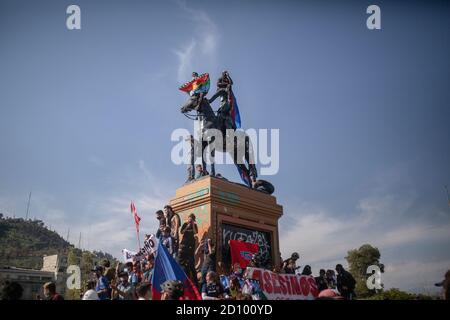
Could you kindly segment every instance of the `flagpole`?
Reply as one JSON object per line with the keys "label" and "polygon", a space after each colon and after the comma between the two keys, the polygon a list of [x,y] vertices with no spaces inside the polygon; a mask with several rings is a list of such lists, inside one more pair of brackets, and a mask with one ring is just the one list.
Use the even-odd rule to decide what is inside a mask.
{"label": "flagpole", "polygon": [[141,245],[140,240],[139,230],[140,229],[136,228],[138,243],[138,251],[139,249],[138,253],[141,249]]}
{"label": "flagpole", "polygon": [[[137,215],[137,211],[133,201],[131,201],[130,208],[133,215],[133,216],[135,223],[136,230],[138,243],[138,249],[140,252],[141,248],[140,238],[139,231],[139,224],[140,219]],[[137,219],[136,221],[136,216],[139,220],[139,222]]]}

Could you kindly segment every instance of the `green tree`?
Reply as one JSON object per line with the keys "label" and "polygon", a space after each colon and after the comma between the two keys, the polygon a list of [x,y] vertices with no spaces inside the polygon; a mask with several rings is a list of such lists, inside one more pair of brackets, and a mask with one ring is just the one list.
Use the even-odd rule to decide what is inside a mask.
{"label": "green tree", "polygon": [[[76,254],[78,253],[76,249],[71,247],[68,251],[67,258],[67,262],[68,266],[73,265],[80,265],[80,257]],[[81,291],[80,289],[69,289],[67,290],[66,291],[66,299],[71,300],[79,300]]]}
{"label": "green tree", "polygon": [[384,272],[384,265],[380,263],[380,252],[378,248],[374,247],[369,244],[364,244],[358,249],[349,250],[346,259],[349,265],[349,271],[353,276],[357,282],[355,290],[357,296],[363,298],[369,297],[377,293],[377,289],[370,290],[367,286],[367,278],[371,275],[367,273],[367,268],[372,265],[376,265],[380,268],[381,272]]}
{"label": "green tree", "polygon": [[94,265],[94,257],[95,257],[92,252],[87,251],[83,251],[81,258],[81,262],[80,267],[82,278],[82,286],[89,280],[92,273],[91,271]]}
{"label": "green tree", "polygon": [[370,297],[371,300],[432,300],[433,296],[422,294],[413,294],[402,291],[396,288],[391,288],[391,289],[384,291],[379,292],[376,294]]}

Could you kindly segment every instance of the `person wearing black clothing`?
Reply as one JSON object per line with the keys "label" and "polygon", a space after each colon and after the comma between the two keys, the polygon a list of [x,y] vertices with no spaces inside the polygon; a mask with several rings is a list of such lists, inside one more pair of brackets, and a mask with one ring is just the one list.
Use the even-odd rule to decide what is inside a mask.
{"label": "person wearing black clothing", "polygon": [[195,257],[185,246],[185,244],[181,243],[180,244],[179,250],[177,258],[177,262],[181,267],[185,273],[192,281],[196,287],[198,287],[198,283],[197,274],[195,267]]}
{"label": "person wearing black clothing", "polygon": [[164,217],[164,212],[161,210],[159,210],[155,212],[156,218],[159,222],[159,226],[158,229],[156,233],[156,238],[160,239],[163,231],[165,229],[166,225],[166,221]]}
{"label": "person wearing black clothing", "polygon": [[312,266],[306,265],[305,266],[302,272],[302,275],[308,275],[308,276],[312,274],[311,267]]}
{"label": "person wearing black clothing", "polygon": [[326,273],[324,269],[321,269],[319,273],[319,276],[315,278],[316,284],[319,291],[319,292],[324,290],[329,288],[328,287],[328,286],[326,278]]}
{"label": "person wearing black clothing", "polygon": [[356,283],[355,279],[353,277],[349,272],[345,270],[341,264],[337,264],[335,270],[336,268],[337,276],[337,288],[340,293],[345,299],[350,300],[354,299],[355,295],[354,291]]}
{"label": "person wearing black clothing", "polygon": [[186,222],[182,225],[180,233],[181,233],[182,237],[181,243],[185,245],[185,246],[188,250],[192,250],[192,255],[194,255],[195,249],[195,236],[198,232],[198,227],[196,223],[195,222],[196,218],[194,214],[190,214],[188,217],[188,221]]}
{"label": "person wearing black clothing", "polygon": [[195,236],[198,232],[198,228],[195,222],[196,217],[193,213],[188,216],[188,221],[183,224],[180,231],[182,238],[179,246],[178,259],[179,264],[182,266],[185,272],[192,281],[197,285],[197,277],[195,267]]}
{"label": "person wearing black clothing", "polygon": [[273,194],[273,193],[275,190],[274,186],[269,182],[265,180],[260,180],[262,179],[256,180],[257,179],[253,176],[251,176],[252,180],[252,188],[259,191],[269,194]]}
{"label": "person wearing black clothing", "polygon": [[207,239],[206,241],[202,241],[199,246],[201,247],[200,250],[202,250],[204,255],[204,258],[201,269],[201,276],[202,284],[206,282],[206,274],[210,271],[216,271],[215,265],[216,263],[216,253],[214,245],[212,243],[211,239]]}
{"label": "person wearing black clothing", "polygon": [[216,273],[212,271],[211,271],[207,273],[206,277],[206,281],[202,286],[202,299],[205,300],[218,300],[223,299],[224,291],[223,287],[222,286]]}
{"label": "person wearing black clothing", "polygon": [[219,126],[222,130],[222,134],[226,134],[226,129],[231,129],[235,130],[236,128],[235,124],[231,116],[231,106],[230,101],[232,93],[232,88],[233,82],[228,72],[229,71],[223,71],[221,76],[217,82],[217,90],[215,94],[209,99],[209,103],[212,103],[216,98],[221,97],[221,102],[220,107],[217,111]]}

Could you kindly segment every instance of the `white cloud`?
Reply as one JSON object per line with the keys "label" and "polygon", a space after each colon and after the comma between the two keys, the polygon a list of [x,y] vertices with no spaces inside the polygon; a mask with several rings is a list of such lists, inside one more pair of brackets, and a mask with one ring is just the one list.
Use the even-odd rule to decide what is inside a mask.
{"label": "white cloud", "polygon": [[444,260],[434,261],[422,261],[418,260],[404,261],[386,265],[385,272],[382,276],[382,281],[387,289],[392,287],[399,288],[405,288],[405,289],[413,292],[433,294],[439,293],[441,289],[433,284],[442,281],[446,272],[446,271],[450,269],[450,260]]}
{"label": "white cloud", "polygon": [[[75,209],[63,199],[40,191],[33,191],[31,200],[30,219],[36,218],[43,221],[47,227],[58,232],[62,237],[66,238],[68,229],[70,228],[69,242],[77,246],[81,231],[81,247],[85,249],[107,251],[116,257],[120,257],[121,249],[126,248],[135,250],[137,246],[136,230],[130,209],[130,202],[134,201],[141,219],[140,230],[142,239],[144,234],[156,232],[157,224],[154,212],[164,206],[172,195],[174,187],[166,185],[165,180],[157,176],[150,171],[143,160],[138,160],[128,173],[115,177],[115,185],[121,186],[114,190],[101,192],[79,198],[81,202]],[[25,194],[23,199],[11,196],[0,198],[0,211],[8,216],[13,216],[16,207],[19,203],[21,213],[26,205],[27,195]],[[24,217],[24,214],[16,214],[16,217]]]}
{"label": "white cloud", "polygon": [[191,73],[193,69],[193,63],[192,61],[193,57],[194,49],[196,46],[196,42],[193,38],[190,43],[186,47],[181,50],[174,50],[174,51],[177,56],[179,60],[179,63],[177,71],[177,78],[179,82],[186,81],[187,77],[187,73],[188,75],[190,70]]}
{"label": "white cloud", "polygon": [[[390,263],[396,263],[394,256],[387,260],[383,254],[387,249],[400,248],[406,245],[410,246],[419,245],[427,241],[436,241],[440,243],[450,243],[450,222],[445,224],[433,224],[433,220],[410,216],[407,220],[402,218],[410,212],[414,199],[409,198],[405,199],[390,195],[386,196],[374,196],[363,199],[356,205],[355,213],[344,218],[327,211],[319,206],[304,204],[297,206],[297,210],[289,215],[290,221],[294,221],[287,233],[280,232],[280,239],[283,257],[289,256],[291,252],[297,251],[301,253],[301,264],[311,264],[316,271],[320,268],[332,268],[337,263],[345,263],[345,257],[350,249],[357,248],[366,243],[372,244],[380,249],[382,256],[380,260],[386,264],[386,288],[396,286],[409,290],[415,288],[425,288],[425,284],[433,278],[439,278],[445,265],[450,269],[450,264],[444,261],[428,262],[423,257],[419,249],[414,261],[402,262],[401,267]],[[427,272],[427,280],[416,277],[413,270]],[[411,270],[405,273],[404,268]]]}
{"label": "white cloud", "polygon": [[[191,73],[199,68],[204,69],[206,64],[212,64],[214,63],[218,40],[218,32],[215,24],[205,11],[188,7],[185,1],[177,1],[178,6],[183,12],[185,16],[195,24],[190,38],[186,45],[181,45],[182,49],[172,50],[178,58],[177,78],[180,83],[187,81],[190,77]],[[197,62],[201,60],[201,64]],[[197,72],[202,72],[201,70]]]}

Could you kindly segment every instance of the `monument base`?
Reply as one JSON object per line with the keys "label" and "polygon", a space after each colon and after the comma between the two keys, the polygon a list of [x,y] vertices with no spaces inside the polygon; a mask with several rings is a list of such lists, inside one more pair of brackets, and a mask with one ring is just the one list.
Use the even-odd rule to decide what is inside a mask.
{"label": "monument base", "polygon": [[[229,250],[228,240],[240,240],[258,244],[261,253],[271,265],[280,265],[278,221],[282,214],[283,210],[282,206],[278,205],[274,196],[251,189],[243,185],[227,181],[228,180],[206,176],[177,188],[175,197],[169,201],[175,213],[179,214],[183,224],[191,213],[195,214],[198,227],[198,241],[211,239],[216,248],[216,263],[222,262],[223,267],[228,268],[232,265]],[[203,255],[199,253],[196,257],[196,266],[198,270],[201,266]]]}

